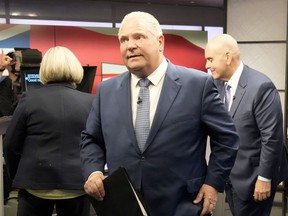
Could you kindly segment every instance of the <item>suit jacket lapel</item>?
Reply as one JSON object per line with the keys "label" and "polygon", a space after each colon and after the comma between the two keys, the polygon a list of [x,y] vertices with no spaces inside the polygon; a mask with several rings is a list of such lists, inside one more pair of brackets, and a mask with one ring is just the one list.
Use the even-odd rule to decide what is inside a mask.
{"label": "suit jacket lapel", "polygon": [[[118,98],[118,103],[123,120],[123,127],[125,127],[129,138],[130,138],[135,145],[135,148],[139,151],[140,151],[138,146],[137,143],[136,137],[134,131],[132,116],[131,99],[130,80],[130,72],[127,72],[125,76],[123,76],[123,78],[120,84],[119,88],[117,92],[118,95],[117,100]],[[127,120],[128,118],[128,122]]]}
{"label": "suit jacket lapel", "polygon": [[244,68],[240,77],[236,91],[235,96],[234,96],[232,105],[230,109],[230,114],[232,117],[233,118],[238,107],[246,91],[247,82],[248,80],[246,67],[244,64]]}
{"label": "suit jacket lapel", "polygon": [[169,63],[168,66],[160,96],[157,107],[156,111],[150,131],[144,150],[151,144],[154,138],[162,124],[178,93],[181,88],[181,84],[179,81],[179,77],[177,72],[174,68],[175,66],[171,63]]}
{"label": "suit jacket lapel", "polygon": [[216,84],[220,97],[223,102],[224,100],[224,93],[225,95],[224,90],[224,83],[226,83],[222,80],[214,80],[215,85]]}
{"label": "suit jacket lapel", "polygon": [[[154,138],[162,124],[180,89],[182,85],[178,81],[179,77],[175,69],[173,64],[169,63],[167,71],[165,76],[163,85],[156,112],[153,121],[144,151],[152,142]],[[135,145],[135,149],[140,152],[137,142],[134,130],[132,116],[131,100],[130,79],[130,73],[128,72],[123,78],[120,84],[119,89],[117,92],[118,96],[118,102],[120,109],[120,111],[123,115],[123,125],[126,129],[128,135]],[[127,108],[127,103],[129,105]]]}

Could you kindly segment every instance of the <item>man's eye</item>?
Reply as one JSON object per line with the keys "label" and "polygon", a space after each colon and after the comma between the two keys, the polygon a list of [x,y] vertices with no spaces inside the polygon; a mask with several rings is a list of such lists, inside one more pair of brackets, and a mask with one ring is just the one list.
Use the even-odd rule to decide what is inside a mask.
{"label": "man's eye", "polygon": [[142,35],[138,35],[136,38],[137,40],[144,39],[144,36]]}
{"label": "man's eye", "polygon": [[124,43],[128,41],[128,39],[124,38],[120,40],[120,43]]}

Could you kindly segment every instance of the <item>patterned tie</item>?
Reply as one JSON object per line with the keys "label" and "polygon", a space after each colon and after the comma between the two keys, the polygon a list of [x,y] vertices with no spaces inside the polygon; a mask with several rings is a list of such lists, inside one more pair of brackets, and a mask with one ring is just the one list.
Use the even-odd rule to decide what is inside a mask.
{"label": "patterned tie", "polygon": [[228,110],[229,110],[229,106],[231,99],[231,94],[230,90],[231,86],[226,83],[225,82],[224,89],[225,93],[224,98],[225,96],[225,100],[224,102],[227,109]]}
{"label": "patterned tie", "polygon": [[149,117],[150,105],[149,87],[150,81],[146,78],[139,80],[140,89],[137,104],[137,110],[135,128],[136,140],[137,138],[138,145],[142,153],[146,143],[150,128],[150,115]]}

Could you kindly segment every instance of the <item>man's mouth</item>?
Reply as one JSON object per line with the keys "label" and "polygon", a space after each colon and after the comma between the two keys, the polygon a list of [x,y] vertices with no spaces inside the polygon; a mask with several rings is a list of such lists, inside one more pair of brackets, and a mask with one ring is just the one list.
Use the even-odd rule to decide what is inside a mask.
{"label": "man's mouth", "polygon": [[126,59],[137,58],[135,57],[140,57],[142,55],[131,55],[126,57],[128,58]]}

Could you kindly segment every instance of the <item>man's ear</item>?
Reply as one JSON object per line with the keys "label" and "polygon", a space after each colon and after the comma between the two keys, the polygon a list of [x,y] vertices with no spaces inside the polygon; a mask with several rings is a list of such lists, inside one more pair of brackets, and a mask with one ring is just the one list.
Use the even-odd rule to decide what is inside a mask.
{"label": "man's ear", "polygon": [[230,52],[226,52],[225,56],[226,54],[226,61],[227,65],[230,65],[232,60],[232,56]]}
{"label": "man's ear", "polygon": [[158,38],[159,42],[159,51],[162,52],[164,51],[164,44],[165,40],[164,35],[159,36],[159,40]]}

